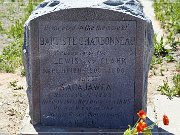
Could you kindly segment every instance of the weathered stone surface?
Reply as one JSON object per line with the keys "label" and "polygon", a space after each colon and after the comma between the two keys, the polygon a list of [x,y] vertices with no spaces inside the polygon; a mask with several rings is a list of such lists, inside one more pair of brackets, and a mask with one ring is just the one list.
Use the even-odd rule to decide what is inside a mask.
{"label": "weathered stone surface", "polygon": [[[52,135],[56,134],[61,135],[80,135],[78,134],[85,135],[89,134],[98,135],[116,135],[123,134],[123,133],[125,129],[114,129],[90,128],[86,128],[80,127],[76,128],[72,127],[63,127],[51,126],[33,125],[30,122],[31,119],[28,113],[26,113],[26,114],[23,121],[21,130],[20,131],[20,135]],[[152,130],[151,128],[152,134],[154,134],[159,135],[159,131],[162,128],[158,129],[157,125],[156,127],[155,125]],[[148,118],[147,117],[146,122],[149,125],[155,123]],[[147,108],[151,110],[153,114],[152,118],[153,116],[154,118],[154,113],[153,108]],[[164,132],[166,131],[161,131]]]}
{"label": "weathered stone surface", "polygon": [[43,125],[69,127],[104,128],[116,128],[125,127],[129,124],[133,125],[136,119],[136,112],[140,109],[146,110],[147,80],[147,76],[153,51],[153,32],[151,22],[143,15],[142,8],[139,2],[131,0],[123,1],[119,1],[111,0],[107,1],[101,0],[88,2],[84,0],[72,1],[63,1],[46,1],[39,5],[38,7],[29,18],[25,25],[25,40],[23,48],[24,56],[24,64],[27,72],[28,94],[30,105],[30,113],[33,124],[39,123]]}
{"label": "weathered stone surface", "polygon": [[112,135],[123,134],[123,131],[126,129],[108,129],[94,128],[74,127],[65,127],[51,126],[33,125],[30,122],[31,119],[27,112],[24,118],[22,125],[22,128],[20,130],[20,134],[18,135],[68,135],[80,135],[78,134],[84,135],[91,134],[96,135],[100,135],[104,134],[107,135],[111,134]]}
{"label": "weathered stone surface", "polygon": [[[105,21],[107,22],[99,21],[76,21],[66,22],[53,20],[51,21],[47,21],[39,22],[39,35],[40,79],[41,89],[40,93],[41,97],[41,122],[47,125],[54,125],[88,127],[94,126],[98,127],[100,126],[104,127],[117,128],[121,125],[126,125],[133,121],[134,101],[134,87],[135,55],[136,33],[136,21]],[[126,112],[130,112],[127,115]]]}

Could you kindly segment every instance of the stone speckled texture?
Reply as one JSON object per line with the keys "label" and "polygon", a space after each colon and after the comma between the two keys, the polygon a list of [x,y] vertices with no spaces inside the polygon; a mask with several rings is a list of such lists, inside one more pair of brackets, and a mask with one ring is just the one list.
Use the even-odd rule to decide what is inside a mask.
{"label": "stone speckled texture", "polygon": [[139,1],[135,0],[92,0],[88,1],[84,0],[46,0],[42,2],[33,12],[26,23],[26,26],[29,22],[29,21],[35,18],[48,13],[65,9],[78,8],[99,8],[112,10],[125,13],[128,14],[141,18],[145,18],[143,11],[143,7],[141,5]]}
{"label": "stone speckled texture", "polygon": [[[33,124],[41,123],[39,124],[49,123],[44,119],[47,117],[55,118],[53,113],[51,116],[46,114],[47,110],[42,108],[43,93],[41,89],[46,87],[48,82],[46,79],[53,81],[53,78],[50,73],[49,77],[42,74],[50,71],[43,72],[43,66],[47,67],[54,66],[50,63],[46,66],[46,60],[48,63],[48,58],[51,58],[48,53],[49,51],[53,55],[53,49],[57,51],[56,47],[43,50],[42,46],[40,44],[44,45],[44,39],[42,40],[40,36],[44,37],[46,36],[45,29],[51,27],[55,24],[59,24],[59,28],[66,25],[70,28],[69,22],[71,25],[84,26],[84,23],[96,25],[96,21],[101,27],[105,21],[104,26],[108,26],[111,21],[114,26],[122,26],[122,22],[126,22],[127,28],[124,33],[119,31],[112,33],[113,36],[117,35],[131,38],[134,34],[135,39],[133,45],[135,46],[130,49],[121,47],[113,49],[117,51],[112,51],[112,48],[100,47],[97,49],[106,49],[109,54],[106,57],[116,56],[121,57],[132,54],[134,56],[131,60],[129,56],[130,65],[126,65],[131,67],[128,72],[128,67],[125,67],[127,74],[132,74],[132,76],[134,83],[130,82],[126,89],[133,87],[131,92],[128,96],[128,91],[124,91],[120,90],[123,94],[121,98],[126,96],[132,99],[131,105],[135,104],[129,111],[132,109],[135,111],[131,112],[129,118],[135,120],[129,120],[126,124],[126,122],[119,121],[122,125],[118,125],[118,121],[115,123],[111,121],[103,119],[96,125],[86,121],[84,125],[82,119],[77,125],[71,122],[62,124],[62,123],[57,121],[55,122],[51,120],[50,124],[62,126],[81,126],[95,128],[99,127],[110,128],[115,128],[127,126],[127,123],[134,123],[136,119],[136,112],[141,109],[146,110],[147,90],[147,77],[151,59],[153,52],[153,31],[151,21],[144,16],[142,9],[142,7],[138,1],[132,0],[101,0],[97,1],[75,0],[68,1],[62,0],[60,1],[44,1],[35,9],[25,24],[25,32],[23,50],[23,58],[26,71],[28,87],[28,93],[30,108],[30,115],[32,119]],[[115,86],[118,87],[117,78],[122,81],[121,84],[126,84],[129,79],[124,77],[125,82],[123,82],[123,78],[114,74],[114,81],[112,76],[108,77],[105,73],[102,77],[98,75],[98,79],[102,81],[103,79],[108,85],[107,81],[110,77],[111,83],[117,83]],[[92,27],[92,32],[88,32],[90,37],[104,35],[106,38],[112,34],[108,32],[108,29],[102,31],[102,33],[94,32]],[[75,37],[76,34],[79,38],[83,37],[83,33],[77,35],[82,31],[78,30],[72,30],[72,35]],[[73,81],[77,81],[77,78],[71,77],[67,78],[64,76],[64,80],[69,80],[68,85],[71,85]],[[117,98],[118,94],[118,88],[112,91],[114,94],[112,98]],[[54,32],[50,32],[47,37],[55,36],[59,33]],[[61,35],[71,35],[71,33],[60,31]],[[55,81],[59,80],[63,81],[63,78],[55,76],[56,77]],[[123,108],[119,107],[120,112],[129,115],[123,112]],[[136,22],[136,27],[130,23],[131,22]],[[52,57],[49,62],[54,62],[54,57]],[[56,82],[52,82],[53,86],[57,86]],[[112,126],[110,124],[106,124],[108,121],[113,123]],[[66,108],[64,108],[61,111],[62,115]],[[112,64],[112,67],[116,67],[115,64]],[[44,26],[43,22],[48,26],[49,27]],[[117,107],[113,110],[117,112]],[[84,36],[88,35],[85,31]],[[52,95],[48,96],[51,100]],[[95,47],[92,52],[96,51]],[[106,107],[111,105],[105,104]],[[65,49],[63,47],[58,50]],[[59,64],[61,64],[61,60],[59,60]],[[88,116],[84,116],[83,120]],[[127,26],[133,26],[133,28],[129,27]],[[118,51],[122,53],[117,54]],[[130,32],[129,36],[127,32]],[[89,50],[93,50],[91,47]],[[135,52],[132,52],[133,48]],[[83,59],[87,60],[89,59],[85,58]],[[84,78],[86,75],[82,75]],[[125,121],[124,117],[122,121]],[[45,113],[41,111],[45,111]]]}

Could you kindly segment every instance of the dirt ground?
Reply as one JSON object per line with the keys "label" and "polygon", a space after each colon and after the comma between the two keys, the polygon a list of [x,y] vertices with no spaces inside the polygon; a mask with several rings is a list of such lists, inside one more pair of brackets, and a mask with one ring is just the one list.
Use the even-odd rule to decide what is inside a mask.
{"label": "dirt ground", "polygon": [[[18,133],[21,126],[21,123],[28,105],[26,93],[26,82],[25,77],[22,77],[19,72],[14,73],[16,74],[8,73],[0,73],[0,135],[8,134],[12,135],[16,135]],[[170,84],[172,85],[171,79],[173,75],[177,73],[176,70],[176,64],[175,62],[171,63],[164,62],[162,66],[158,65],[157,66],[157,70],[153,71],[151,70],[149,74],[148,81],[148,104],[151,104],[152,100],[152,96],[160,92],[157,91],[159,85],[162,85],[164,80],[168,79]],[[1,34],[0,39],[0,48],[2,48],[8,41],[9,40],[5,38]],[[13,88],[11,83],[15,81],[17,81],[17,86],[15,87],[21,86],[24,88],[16,91],[14,86]],[[156,20],[151,18],[156,28],[156,29],[160,29],[160,25],[155,23],[155,22],[159,23]],[[177,52],[173,55],[178,59],[180,52],[180,47]],[[149,11],[153,11],[150,5],[149,7]],[[145,11],[149,12],[148,11],[147,7],[145,5]],[[163,76],[160,72],[161,69],[163,69]],[[162,34],[162,30],[158,30],[161,32],[158,34]],[[154,75],[154,71],[155,73],[157,75]]]}
{"label": "dirt ground", "polygon": [[[21,77],[20,74],[0,73],[0,133],[13,135],[17,134],[17,131],[19,131],[20,125],[23,118],[28,105],[27,101],[26,90],[26,84],[25,77]],[[19,90],[14,90],[15,88],[10,85],[10,82],[16,81],[14,80],[18,81],[17,84],[19,86],[23,86],[23,89]]]}

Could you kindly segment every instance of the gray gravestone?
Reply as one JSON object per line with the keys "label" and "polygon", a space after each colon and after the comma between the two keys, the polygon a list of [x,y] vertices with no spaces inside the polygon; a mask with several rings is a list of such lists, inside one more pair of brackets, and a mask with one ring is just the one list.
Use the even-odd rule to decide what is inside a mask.
{"label": "gray gravestone", "polygon": [[25,41],[23,50],[24,54],[24,61],[27,74],[28,89],[28,93],[30,108],[30,113],[33,124],[39,124],[47,126],[74,127],[97,128],[105,128],[109,129],[118,128],[126,128],[129,124],[133,125],[137,119],[136,114],[138,110],[142,109],[146,110],[147,88],[147,78],[151,57],[153,53],[153,32],[151,22],[143,14],[141,4],[137,1],[114,1],[116,0],[106,1],[102,0],[89,2],[81,0],[73,3],[73,0],[69,1],[61,0],[63,1],[47,1],[40,4],[30,17],[25,26]]}

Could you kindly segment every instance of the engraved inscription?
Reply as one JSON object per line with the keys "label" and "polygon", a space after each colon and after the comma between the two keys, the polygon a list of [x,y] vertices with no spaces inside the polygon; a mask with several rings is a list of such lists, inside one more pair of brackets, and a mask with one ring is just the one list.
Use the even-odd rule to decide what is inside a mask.
{"label": "engraved inscription", "polygon": [[72,31],[76,30],[87,31],[94,31],[92,30],[97,31],[120,31],[127,30],[130,25],[129,23],[122,23],[119,25],[120,24],[115,25],[111,24],[110,23],[105,25],[101,22],[101,24],[96,24],[96,23],[92,25],[93,24],[83,24],[85,25],[77,24],[66,25],[59,24],[53,25],[55,24],[48,25],[44,25],[43,30],[44,28],[45,33],[47,31],[59,31],[57,32],[66,31]]}
{"label": "engraved inscription", "polygon": [[[98,21],[76,21],[66,22],[53,20],[51,21],[47,21],[39,22],[39,38],[40,78],[41,114],[41,122],[46,125],[68,126],[77,127],[103,127],[107,128],[116,127],[120,124],[125,126],[133,122],[134,106],[134,84],[135,56],[136,34],[136,21],[108,21],[104,22]],[[129,112],[128,116],[125,116],[126,112]]]}
{"label": "engraved inscription", "polygon": [[135,41],[135,37],[40,37],[40,45],[47,46],[50,48],[52,46],[56,46],[69,45],[73,46],[80,45],[109,45],[107,46],[112,45],[133,45]]}

